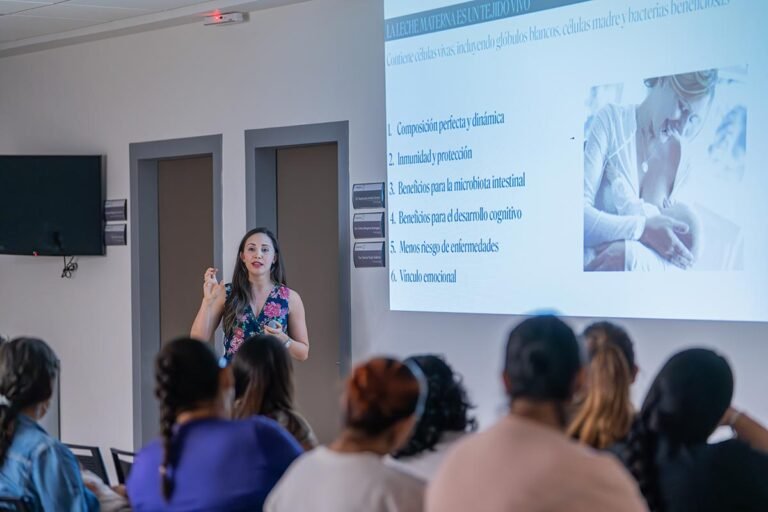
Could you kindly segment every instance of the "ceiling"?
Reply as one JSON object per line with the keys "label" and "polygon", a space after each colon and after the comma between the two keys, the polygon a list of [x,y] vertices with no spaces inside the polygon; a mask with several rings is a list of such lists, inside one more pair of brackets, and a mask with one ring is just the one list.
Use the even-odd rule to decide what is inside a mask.
{"label": "ceiling", "polygon": [[89,40],[195,21],[209,13],[234,11],[250,11],[295,3],[308,0],[262,0],[256,1],[228,0],[0,0],[0,57]]}

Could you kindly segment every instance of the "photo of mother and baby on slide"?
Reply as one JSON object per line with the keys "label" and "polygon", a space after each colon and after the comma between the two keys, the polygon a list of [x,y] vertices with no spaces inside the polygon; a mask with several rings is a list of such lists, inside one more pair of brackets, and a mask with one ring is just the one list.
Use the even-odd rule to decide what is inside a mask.
{"label": "photo of mother and baby on slide", "polygon": [[743,265],[743,238],[739,220],[728,213],[738,209],[738,192],[745,170],[747,108],[743,96],[747,67],[718,68],[650,78],[641,81],[592,87],[587,101],[588,116],[585,125],[584,160],[584,271],[742,270]]}

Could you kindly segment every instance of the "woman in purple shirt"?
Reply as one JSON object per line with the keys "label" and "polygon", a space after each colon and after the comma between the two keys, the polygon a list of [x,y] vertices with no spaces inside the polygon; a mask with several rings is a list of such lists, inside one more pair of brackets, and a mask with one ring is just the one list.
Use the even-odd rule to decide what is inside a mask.
{"label": "woman in purple shirt", "polygon": [[265,498],[290,464],[302,451],[295,440],[274,421],[263,417],[234,421],[229,420],[234,391],[233,375],[229,368],[220,368],[214,353],[206,344],[196,340],[182,338],[169,343],[160,352],[156,361],[156,395],[160,403],[161,437],[144,448],[136,458],[126,487],[133,509],[139,511],[248,511],[261,510]]}

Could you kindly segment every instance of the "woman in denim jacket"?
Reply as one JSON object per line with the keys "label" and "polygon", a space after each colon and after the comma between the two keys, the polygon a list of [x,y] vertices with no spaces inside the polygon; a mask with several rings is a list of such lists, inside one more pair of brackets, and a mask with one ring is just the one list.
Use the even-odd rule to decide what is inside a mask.
{"label": "woman in denim jacket", "polygon": [[30,338],[18,338],[0,345],[0,496],[21,499],[31,511],[51,511],[62,512],[99,511],[99,505],[94,495],[84,487],[77,461],[71,451],[44,431],[37,423],[47,410],[52,396],[53,384],[59,368],[58,359],[49,346],[41,340]]}

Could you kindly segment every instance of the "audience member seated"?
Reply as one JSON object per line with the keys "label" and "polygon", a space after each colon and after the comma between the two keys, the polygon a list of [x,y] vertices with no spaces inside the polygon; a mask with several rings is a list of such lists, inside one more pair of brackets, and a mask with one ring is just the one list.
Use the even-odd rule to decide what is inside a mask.
{"label": "audience member seated", "polygon": [[235,418],[243,419],[255,415],[262,415],[273,419],[285,428],[302,446],[306,451],[317,446],[318,442],[309,424],[294,408],[294,392],[293,369],[291,358],[281,341],[270,335],[255,335],[244,343],[233,358],[232,366],[235,379]]}
{"label": "audience member seated", "polygon": [[510,402],[510,413],[486,431],[473,435],[462,441],[450,452],[427,491],[427,510],[435,512],[470,512],[547,511],[580,512],[608,511],[615,512],[641,512],[647,509],[633,480],[612,455],[600,453],[579,445],[565,435],[566,409],[582,377],[580,347],[572,330],[556,317],[542,316],[527,319],[512,330],[508,339],[503,379]]}
{"label": "audience member seated", "polygon": [[295,512],[299,511],[330,512],[416,512],[422,511],[424,483],[414,477],[389,467],[383,460],[385,455],[399,449],[407,440],[415,424],[418,407],[426,397],[426,388],[421,391],[417,367],[412,370],[402,363],[392,359],[376,358],[354,369],[347,383],[345,395],[344,428],[339,437],[328,447],[319,447],[301,457],[288,471],[269,496],[265,508],[266,512]]}
{"label": "audience member seated", "polygon": [[37,422],[45,415],[51,400],[55,379],[59,369],[59,361],[52,349],[42,340],[30,338],[17,338],[0,344],[0,496],[20,499],[28,503],[28,508],[34,512],[41,511],[99,511],[99,505],[95,496],[84,487],[77,460],[69,449],[46,433]]}
{"label": "audience member seated", "polygon": [[[726,360],[714,352],[704,349],[689,349],[674,355],[663,367],[652,384],[626,442],[614,448],[636,478],[652,512],[728,512],[768,511],[768,431],[745,414],[730,408],[734,385],[732,372]],[[731,425],[739,438],[708,445],[707,440],[719,424]]]}
{"label": "audience member seated", "polygon": [[242,420],[229,420],[234,392],[234,379],[230,368],[221,368],[209,346],[200,341],[183,338],[171,342],[162,348],[156,360],[156,395],[159,401],[161,439],[151,443],[137,454],[127,484],[129,499],[135,511],[226,511],[231,512],[261,510],[265,498],[286,469],[301,452],[299,444],[273,420],[260,416]]}
{"label": "audience member seated", "polygon": [[428,389],[424,410],[411,437],[406,445],[395,453],[392,458],[387,458],[386,462],[396,468],[426,481],[432,479],[450,447],[469,432],[476,429],[476,420],[468,415],[471,405],[468,400],[466,391],[459,377],[443,359],[435,355],[420,355],[407,358],[404,363],[418,365],[425,377]]}
{"label": "audience member seated", "polygon": [[589,326],[584,332],[589,362],[587,366],[585,393],[580,399],[567,432],[570,437],[598,449],[604,449],[625,438],[631,428],[635,413],[631,400],[630,391],[637,373],[633,344],[626,331],[622,328],[609,322],[598,322]]}

